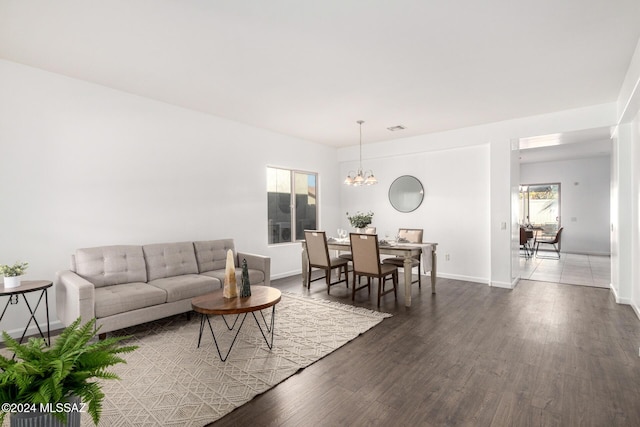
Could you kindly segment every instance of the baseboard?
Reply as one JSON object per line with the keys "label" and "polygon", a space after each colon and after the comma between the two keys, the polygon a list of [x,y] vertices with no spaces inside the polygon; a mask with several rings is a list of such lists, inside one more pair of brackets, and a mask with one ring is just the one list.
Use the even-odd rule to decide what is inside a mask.
{"label": "baseboard", "polygon": [[516,278],[515,277],[511,283],[511,289],[514,289],[519,282],[522,278],[522,277],[518,275]]}
{"label": "baseboard", "polygon": [[490,283],[489,279],[470,276],[468,276],[452,274],[437,272],[437,278],[444,278],[458,280],[462,281],[466,281],[485,284],[490,284]]}
{"label": "baseboard", "polygon": [[623,298],[619,296],[617,291],[614,287],[610,285],[610,289],[612,292],[614,296],[616,303],[620,304],[624,304],[633,306],[632,300],[628,298]]}
{"label": "baseboard", "polygon": [[[17,329],[10,330],[6,332],[13,338],[17,340],[21,337],[24,330],[22,327]],[[38,330],[35,325],[28,328],[25,336],[28,337],[34,336],[39,337],[40,335]],[[63,329],[64,325],[58,320],[50,323],[50,329],[51,333],[59,329]],[[42,323],[40,326],[42,330],[42,332],[46,334],[46,323]],[[4,341],[0,335],[0,342]]]}
{"label": "baseboard", "polygon": [[640,308],[634,303],[632,303],[630,304],[636,315],[640,320]]}
{"label": "baseboard", "polygon": [[296,271],[291,271],[277,274],[273,274],[271,275],[271,279],[272,281],[275,280],[290,277],[295,275],[299,275],[301,274],[301,270],[294,270]]}
{"label": "baseboard", "polygon": [[581,251],[570,251],[564,252],[566,251],[561,251],[561,254],[571,254],[582,255],[603,256],[610,257],[610,252],[601,252]]}
{"label": "baseboard", "polygon": [[493,281],[489,283],[489,286],[494,287],[508,289],[514,289],[515,286],[518,282],[520,278],[519,277],[514,280],[514,282],[503,282]]}

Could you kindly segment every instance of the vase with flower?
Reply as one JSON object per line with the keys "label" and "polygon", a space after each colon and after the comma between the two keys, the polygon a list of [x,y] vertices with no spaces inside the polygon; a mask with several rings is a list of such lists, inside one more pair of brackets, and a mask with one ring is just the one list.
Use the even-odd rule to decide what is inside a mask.
{"label": "vase with flower", "polygon": [[349,212],[346,213],[348,219],[352,227],[356,228],[356,232],[364,233],[365,228],[371,224],[374,213],[370,211],[366,213],[362,213],[359,211],[355,213],[357,214],[349,215]]}

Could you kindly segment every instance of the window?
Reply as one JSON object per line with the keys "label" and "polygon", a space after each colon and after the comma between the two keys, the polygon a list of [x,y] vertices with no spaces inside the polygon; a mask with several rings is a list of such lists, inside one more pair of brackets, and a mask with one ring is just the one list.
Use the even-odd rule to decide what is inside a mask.
{"label": "window", "polygon": [[317,174],[306,172],[268,167],[267,172],[268,214],[268,244],[286,243],[304,239],[304,229],[317,229]]}
{"label": "window", "polygon": [[520,224],[533,226],[542,229],[543,233],[554,234],[560,226],[560,183],[549,183],[551,184],[520,185]]}

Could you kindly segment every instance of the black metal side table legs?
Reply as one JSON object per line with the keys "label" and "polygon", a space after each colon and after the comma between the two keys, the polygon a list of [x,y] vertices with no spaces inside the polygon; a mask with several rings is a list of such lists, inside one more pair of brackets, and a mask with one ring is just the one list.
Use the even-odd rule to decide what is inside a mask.
{"label": "black metal side table legs", "polygon": [[[1,322],[6,312],[9,305],[17,304],[19,295],[22,295],[24,301],[29,311],[30,317],[18,342],[22,343],[32,322],[34,323],[41,337],[46,340],[47,345],[51,345],[50,332],[49,305],[48,304],[48,287],[51,285],[44,287],[40,286],[39,288],[26,290],[20,289],[24,287],[6,290],[2,295],[8,295],[9,299],[5,305],[4,309],[0,315],[0,322]],[[36,313],[44,297],[45,303],[47,328],[47,334],[46,338],[36,318]],[[25,293],[36,291],[41,289],[41,293],[34,307],[31,306]]]}

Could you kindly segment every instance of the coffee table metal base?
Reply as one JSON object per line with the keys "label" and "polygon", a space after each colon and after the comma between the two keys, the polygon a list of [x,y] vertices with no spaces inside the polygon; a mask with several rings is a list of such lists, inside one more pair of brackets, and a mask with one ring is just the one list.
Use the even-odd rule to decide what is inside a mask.
{"label": "coffee table metal base", "polygon": [[[226,353],[223,357],[218,341],[210,321],[209,315],[201,314],[201,318],[198,344],[198,348],[200,347],[202,335],[205,325],[205,318],[213,337],[217,352],[222,362],[226,361],[235,343],[249,312],[245,312],[244,314],[237,314],[235,319],[232,325],[230,325],[224,315],[221,315],[228,330],[233,331],[240,317],[242,316],[242,320]],[[262,310],[259,311],[261,317],[264,324],[264,329],[260,322],[256,316],[254,311],[250,312],[259,328],[265,342],[270,350],[273,349],[275,317],[275,305],[273,305],[271,315],[270,326],[264,316]],[[270,335],[270,339],[271,340],[266,336]]]}

